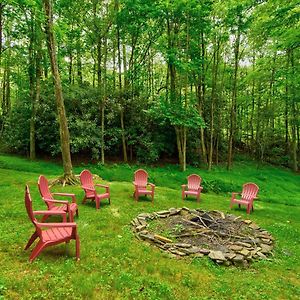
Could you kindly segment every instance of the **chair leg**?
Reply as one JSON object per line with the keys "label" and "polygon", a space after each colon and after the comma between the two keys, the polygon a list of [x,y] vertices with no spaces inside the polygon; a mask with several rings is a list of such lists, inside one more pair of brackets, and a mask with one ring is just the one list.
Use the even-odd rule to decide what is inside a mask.
{"label": "chair leg", "polygon": [[247,205],[247,214],[250,214],[251,208],[251,206],[249,205]]}
{"label": "chair leg", "polygon": [[82,201],[82,204],[86,204],[85,203],[87,199],[85,195]]}
{"label": "chair leg", "polygon": [[69,214],[68,218],[69,216],[69,222],[74,222],[74,220],[73,211],[70,211]]}
{"label": "chair leg", "polygon": [[39,241],[39,242],[33,250],[30,256],[29,261],[32,262],[33,262],[33,261],[40,253],[46,246],[46,244],[45,244],[41,241]]}
{"label": "chair leg", "polygon": [[30,238],[27,244],[24,249],[25,250],[27,250],[32,244],[36,239],[38,236],[37,232],[35,231]]}
{"label": "chair leg", "polygon": [[79,212],[77,207],[76,213],[76,217],[79,217]]}
{"label": "chair leg", "polygon": [[96,198],[98,199],[95,199],[96,205],[96,209],[99,209],[100,207],[100,199]]}
{"label": "chair leg", "polygon": [[76,242],[76,258],[79,262],[80,258],[80,240],[78,235],[76,235],[75,244]]}
{"label": "chair leg", "polygon": [[108,198],[109,202],[109,204],[111,204],[111,200],[112,199]]}

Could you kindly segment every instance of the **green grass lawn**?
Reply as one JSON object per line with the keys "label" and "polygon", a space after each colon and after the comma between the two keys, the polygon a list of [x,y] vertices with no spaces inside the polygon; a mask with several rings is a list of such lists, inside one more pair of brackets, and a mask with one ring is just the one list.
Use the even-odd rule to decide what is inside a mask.
{"label": "green grass lawn", "polygon": [[[69,187],[54,186],[51,190],[76,193],[80,216],[76,220],[81,242],[81,261],[75,262],[75,245],[72,241],[67,247],[63,244],[46,249],[31,265],[28,261],[29,251],[22,250],[34,229],[26,214],[24,204],[24,184],[29,184],[35,210],[45,208],[37,190],[37,180],[40,173],[51,179],[58,177],[62,171],[61,166],[47,162],[34,162],[11,156],[1,155],[0,160],[0,213],[2,217],[0,228],[0,299],[147,299],[300,299],[300,177],[286,170],[268,166],[258,169],[250,162],[239,162],[230,173],[220,166],[210,172],[200,169],[190,168],[184,173],[180,172],[176,166],[156,167],[145,167],[149,174],[151,181],[157,185],[154,205],[149,201],[134,202],[132,198],[133,187],[131,181],[137,166],[122,165],[98,166],[78,166],[74,168],[77,174],[85,167],[103,178],[102,182],[109,182],[111,189],[112,205],[102,204],[100,210],[96,211],[94,204],[81,204],[83,193],[79,186]],[[187,206],[191,208],[216,209],[229,212],[230,189],[240,190],[240,186],[246,181],[258,183],[260,190],[259,199],[255,204],[255,212],[248,217],[244,209],[233,209],[233,213],[252,220],[270,232],[277,239],[273,260],[255,262],[248,268],[225,267],[216,265],[207,258],[195,259],[190,258],[180,259],[171,258],[160,250],[138,241],[131,231],[130,222],[138,213],[155,211],[175,207]],[[189,173],[196,173],[203,177],[206,193],[202,194],[200,205],[193,200],[182,202],[180,188]],[[220,191],[217,195],[210,190]]]}

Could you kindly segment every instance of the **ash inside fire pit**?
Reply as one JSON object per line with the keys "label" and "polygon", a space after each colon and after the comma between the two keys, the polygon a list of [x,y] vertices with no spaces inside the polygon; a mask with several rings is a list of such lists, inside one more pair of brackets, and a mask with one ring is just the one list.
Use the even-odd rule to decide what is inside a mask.
{"label": "ash inside fire pit", "polygon": [[247,266],[252,261],[258,259],[265,259],[272,254],[274,239],[268,232],[262,229],[250,220],[243,220],[239,217],[219,211],[206,211],[198,209],[189,209],[184,207],[180,209],[171,208],[171,209],[148,214],[141,214],[131,222],[134,231],[139,239],[147,241],[156,246],[174,255],[181,257],[189,255],[200,257],[207,255],[213,260],[219,264],[232,265],[230,264]]}

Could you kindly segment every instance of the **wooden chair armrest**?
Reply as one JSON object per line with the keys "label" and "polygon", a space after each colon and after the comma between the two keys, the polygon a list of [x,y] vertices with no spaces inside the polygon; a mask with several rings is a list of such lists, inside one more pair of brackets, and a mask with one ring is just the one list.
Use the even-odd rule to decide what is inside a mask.
{"label": "wooden chair armrest", "polygon": [[54,203],[64,204],[69,205],[69,202],[64,200],[57,200],[53,199],[43,198],[44,201]]}
{"label": "wooden chair armrest", "polygon": [[64,215],[67,213],[64,211],[54,211],[49,210],[45,211],[33,211],[33,214],[36,215]]}
{"label": "wooden chair armrest", "polygon": [[137,183],[133,181],[134,182],[132,182],[134,186],[138,186],[138,184]]}
{"label": "wooden chair armrest", "polygon": [[109,187],[108,185],[100,184],[95,184],[95,186],[106,188],[110,188]]}
{"label": "wooden chair armrest", "polygon": [[152,183],[151,183],[146,184],[152,187],[154,187],[156,186]]}
{"label": "wooden chair armrest", "polygon": [[71,227],[76,228],[77,226],[77,224],[75,223],[41,223],[37,222],[36,225],[40,227],[56,228],[67,227]]}
{"label": "wooden chair armrest", "polygon": [[46,211],[33,211],[33,214],[36,215],[45,215],[43,216],[48,215],[50,216],[55,215],[61,215],[63,220],[63,222],[64,222],[68,221],[66,219],[66,211],[54,211],[48,210]]}
{"label": "wooden chair armrest", "polygon": [[69,193],[61,193],[57,192],[59,193],[51,193],[54,195],[69,197],[73,198],[72,199],[72,203],[76,203],[76,199],[75,194]]}

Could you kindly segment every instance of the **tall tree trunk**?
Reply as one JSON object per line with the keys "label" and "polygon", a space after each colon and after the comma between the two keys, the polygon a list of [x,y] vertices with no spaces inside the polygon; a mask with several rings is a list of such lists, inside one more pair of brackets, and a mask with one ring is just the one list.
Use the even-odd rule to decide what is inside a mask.
{"label": "tall tree trunk", "polygon": [[41,70],[41,64],[40,66],[41,54],[40,49],[37,49],[36,58],[36,81],[35,92],[35,96],[32,103],[32,110],[30,122],[30,159],[35,159],[36,157],[36,133],[35,126],[36,116],[37,106],[39,102],[40,98],[40,94],[41,86],[40,88]]}
{"label": "tall tree trunk", "polygon": [[103,99],[101,105],[101,163],[104,164],[105,162],[105,143],[104,139],[105,127],[105,109],[107,94],[107,76],[106,72],[107,64],[107,39],[105,36],[104,41],[104,52],[103,71]]}
{"label": "tall tree trunk", "polygon": [[76,53],[77,69],[77,83],[80,85],[82,85],[83,81],[82,64],[81,55],[81,44],[79,39],[76,45]]}
{"label": "tall tree trunk", "polygon": [[10,63],[11,55],[11,51],[9,47],[8,50],[6,59],[3,78],[2,99],[1,107],[2,111],[2,122],[0,130],[0,136],[2,136],[7,122],[7,120],[11,110],[11,106],[10,87],[10,83],[11,61]]}
{"label": "tall tree trunk", "polygon": [[[200,43],[199,47],[201,47],[201,69],[199,79],[200,80],[198,88],[198,107],[200,116],[205,120],[204,116],[203,115],[203,110],[205,99],[206,88],[205,75],[205,43],[204,34],[202,30],[201,32],[200,39]],[[200,130],[200,134],[201,150],[203,162],[206,164],[208,164],[207,152],[205,140],[205,131],[203,127],[201,127]]]}
{"label": "tall tree trunk", "polygon": [[64,173],[64,183],[74,183],[75,179],[73,174],[70,150],[70,138],[65,109],[60,76],[58,66],[56,54],[56,48],[53,29],[53,5],[52,0],[43,0],[43,5],[46,16],[45,32],[46,32],[48,52],[49,54],[51,64],[51,68],[54,81],[56,102],[57,106],[59,126],[60,128],[60,138],[61,144],[62,158]]}
{"label": "tall tree trunk", "polygon": [[295,79],[295,70],[294,53],[292,49],[290,54],[291,64],[291,116],[292,114],[291,123],[291,147],[292,169],[294,172],[298,172],[297,147],[297,130],[298,116],[296,106],[296,97],[295,84],[296,86]]}
{"label": "tall tree trunk", "polygon": [[236,133],[236,111],[237,89],[237,78],[239,61],[240,43],[241,30],[240,26],[241,16],[238,16],[239,20],[234,49],[234,74],[232,86],[232,99],[231,103],[230,124],[229,138],[228,145],[228,153],[227,170],[231,169],[232,165],[233,157],[233,143],[234,137]]}
{"label": "tall tree trunk", "polygon": [[69,55],[69,60],[70,58],[69,65],[69,84],[71,85],[73,82],[73,57],[72,50],[70,50]]}
{"label": "tall tree trunk", "polygon": [[211,97],[210,118],[210,142],[209,155],[208,166],[208,170],[211,170],[212,166],[213,156],[213,151],[214,131],[214,116],[216,99],[217,93],[216,89],[217,89],[218,66],[219,62],[219,51],[220,43],[218,39],[214,48],[213,56],[212,77],[212,88]]}
{"label": "tall tree trunk", "polygon": [[123,96],[122,83],[122,67],[121,54],[120,35],[119,27],[117,27],[117,39],[118,57],[118,61],[119,89],[120,110],[120,114],[121,134],[122,142],[123,158],[124,162],[127,162],[128,161],[127,154],[127,150],[125,134],[124,117],[124,106],[122,102],[125,100],[122,100]]}
{"label": "tall tree trunk", "polygon": [[1,63],[2,50],[3,44],[2,46],[3,34],[3,20],[4,6],[6,6],[2,3],[0,3],[0,65]]}

